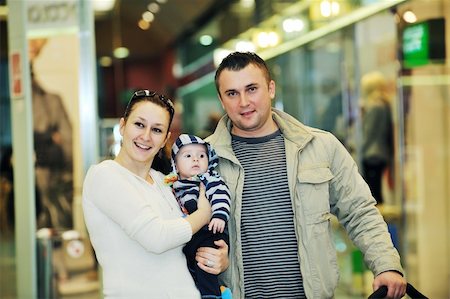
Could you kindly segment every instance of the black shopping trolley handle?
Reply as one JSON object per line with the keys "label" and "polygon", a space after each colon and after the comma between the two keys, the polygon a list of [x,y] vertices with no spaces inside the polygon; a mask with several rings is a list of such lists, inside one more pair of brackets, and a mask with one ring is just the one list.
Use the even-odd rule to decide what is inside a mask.
{"label": "black shopping trolley handle", "polygon": [[[411,284],[407,283],[406,292],[406,294],[412,298],[413,299],[428,299],[428,297],[427,297],[414,288]],[[369,299],[375,299],[384,298],[387,296],[388,290],[387,286],[381,286],[381,287],[371,294],[368,298]]]}

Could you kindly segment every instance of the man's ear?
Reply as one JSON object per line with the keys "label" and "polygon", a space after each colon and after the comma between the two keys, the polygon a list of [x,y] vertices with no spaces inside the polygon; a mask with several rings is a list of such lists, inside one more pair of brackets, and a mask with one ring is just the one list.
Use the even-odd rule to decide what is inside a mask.
{"label": "man's ear", "polygon": [[275,97],[276,85],[274,80],[270,80],[268,88],[269,88],[269,94],[272,101]]}
{"label": "man's ear", "polygon": [[221,97],[220,93],[217,93],[217,95],[219,99],[223,110],[225,111],[225,107],[224,107],[222,98]]}

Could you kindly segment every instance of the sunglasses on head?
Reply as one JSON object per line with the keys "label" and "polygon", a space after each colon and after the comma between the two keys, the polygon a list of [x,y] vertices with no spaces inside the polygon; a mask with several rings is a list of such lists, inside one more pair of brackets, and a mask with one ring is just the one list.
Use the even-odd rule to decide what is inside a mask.
{"label": "sunglasses on head", "polygon": [[135,91],[130,101],[130,103],[134,100],[141,98],[148,97],[156,97],[167,107],[169,111],[171,116],[174,114],[174,106],[171,100],[163,95],[156,92],[145,89],[141,90],[139,90]]}

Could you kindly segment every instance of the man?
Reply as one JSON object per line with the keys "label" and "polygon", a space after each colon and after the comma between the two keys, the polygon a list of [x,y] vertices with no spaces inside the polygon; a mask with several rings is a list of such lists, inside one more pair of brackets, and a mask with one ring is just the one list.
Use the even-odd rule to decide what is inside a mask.
{"label": "man", "polygon": [[337,285],[338,269],[329,218],[334,213],[346,229],[350,237],[363,253],[366,263],[375,275],[373,286],[375,291],[382,285],[388,286],[388,298],[400,298],[405,294],[406,284],[398,253],[393,246],[386,225],[376,207],[367,185],[360,175],[352,158],[338,140],[330,133],[305,126],[290,115],[270,107],[275,95],[275,84],[264,61],[257,54],[235,52],[225,58],[216,71],[215,82],[220,101],[227,115],[220,120],[214,133],[207,140],[215,149],[220,158],[219,169],[231,192],[232,199],[231,216],[229,224],[230,242],[230,264],[226,272],[222,274],[225,284],[232,289],[234,298],[332,298]]}

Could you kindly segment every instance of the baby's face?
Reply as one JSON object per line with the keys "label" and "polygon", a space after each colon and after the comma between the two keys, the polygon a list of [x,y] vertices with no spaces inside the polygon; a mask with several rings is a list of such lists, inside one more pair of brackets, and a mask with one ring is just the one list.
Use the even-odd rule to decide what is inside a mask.
{"label": "baby's face", "polygon": [[208,169],[208,156],[206,146],[201,144],[191,144],[187,145],[184,145],[176,155],[175,160],[176,165],[179,175],[182,179],[186,179],[199,174],[205,173]]}

